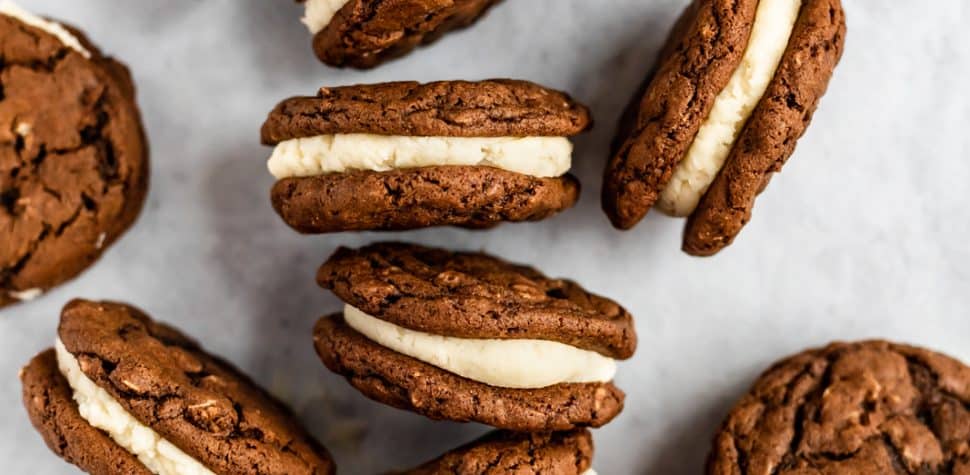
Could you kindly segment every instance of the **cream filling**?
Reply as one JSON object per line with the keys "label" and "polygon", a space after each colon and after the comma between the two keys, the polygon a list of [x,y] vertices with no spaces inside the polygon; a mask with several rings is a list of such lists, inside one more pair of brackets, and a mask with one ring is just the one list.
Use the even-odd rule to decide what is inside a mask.
{"label": "cream filling", "polygon": [[581,475],[597,475],[597,473],[591,468],[590,468]]}
{"label": "cream filling", "polygon": [[566,137],[433,137],[387,136],[368,134],[337,134],[293,139],[282,142],[276,146],[268,163],[269,170],[277,179],[312,176],[356,170],[386,171],[397,169],[450,165],[487,166],[538,177],[556,177],[565,174],[571,166],[572,144]]}
{"label": "cream filling", "polygon": [[748,45],[741,62],[725,88],[716,99],[710,114],[700,128],[690,148],[657,202],[657,207],[665,213],[676,216],[690,216],[722,167],[745,124],[763,96],[776,71],[788,44],[801,7],[801,0],[760,0]]}
{"label": "cream filling", "polygon": [[76,358],[69,352],[58,337],[55,343],[56,352],[59,369],[69,383],[81,417],[91,425],[105,432],[119,445],[135,455],[146,468],[157,475],[215,475],[195,459],[164,439],[154,431],[137,420],[103,389],[90,380],[82,371]]}
{"label": "cream filling", "polygon": [[71,32],[58,23],[50,21],[29,12],[9,0],[0,1],[0,14],[6,15],[16,19],[27,25],[38,28],[47,32],[58,38],[64,45],[78,52],[86,58],[91,58],[90,53]]}
{"label": "cream filling", "polygon": [[33,288],[28,290],[20,291],[8,291],[8,294],[10,297],[23,302],[35,300],[36,299],[43,295],[43,289],[39,288]]}
{"label": "cream filling", "polygon": [[351,0],[306,0],[304,17],[301,20],[308,28],[311,33],[315,34],[324,29],[331,21],[334,15],[346,4]]}
{"label": "cream filling", "polygon": [[377,344],[463,377],[496,387],[517,388],[540,388],[563,383],[587,383],[612,381],[616,371],[616,361],[595,352],[581,349],[557,342],[541,340],[519,340],[473,339],[442,336],[406,329],[366,314],[353,306],[345,305],[344,318],[348,325]]}

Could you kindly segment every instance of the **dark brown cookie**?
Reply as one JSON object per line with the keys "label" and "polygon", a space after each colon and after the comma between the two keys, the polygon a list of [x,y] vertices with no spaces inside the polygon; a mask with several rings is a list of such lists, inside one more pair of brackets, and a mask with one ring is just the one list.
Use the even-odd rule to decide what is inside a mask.
{"label": "dark brown cookie", "polygon": [[544,339],[598,352],[615,359],[629,359],[636,347],[636,337],[631,315],[623,308],[611,300],[588,292],[572,281],[549,278],[532,268],[509,263],[482,253],[459,253],[400,243],[378,243],[356,250],[341,248],[320,268],[316,278],[321,286],[331,290],[342,300],[366,313],[400,326],[419,331],[455,337],[505,339]]}
{"label": "dark brown cookie", "polygon": [[371,399],[398,408],[412,411],[430,418],[462,422],[479,422],[503,429],[532,432],[569,430],[585,426],[599,427],[610,421],[622,410],[625,395],[611,383],[560,384],[538,389],[515,389],[495,387],[467,379],[378,345],[349,327],[340,315],[322,318],[314,329],[315,347],[325,365],[333,371],[344,376],[355,387]]}
{"label": "dark brown cookie", "polygon": [[452,451],[435,460],[413,469],[396,473],[400,475],[436,475],[459,474],[498,475],[513,474],[538,474],[581,475],[590,468],[593,451],[593,440],[588,430],[576,430],[569,432],[537,433],[533,434],[504,431],[494,431],[473,442]]}
{"label": "dark brown cookie", "polygon": [[[76,357],[84,374],[105,391],[135,418],[214,472],[220,474],[253,473],[333,474],[334,466],[326,450],[301,428],[289,410],[229,364],[206,353],[193,342],[173,328],[154,322],[137,309],[121,304],[78,301],[70,302],[64,309],[58,331],[59,337],[69,352]],[[77,421],[67,416],[52,423],[54,433],[76,432],[73,425],[60,425],[61,420],[74,425]],[[73,460],[89,460],[102,456],[80,447],[70,453]]]}
{"label": "dark brown cookie", "polygon": [[580,187],[578,181],[571,175],[555,178],[539,178],[490,167],[462,166],[429,167],[378,172],[361,171],[302,178],[289,178],[278,181],[274,186],[271,195],[274,208],[284,221],[295,230],[305,233],[369,230],[406,230],[438,225],[450,225],[474,228],[487,228],[503,221],[535,221],[544,219],[574,205],[578,198]]}
{"label": "dark brown cookie", "polygon": [[92,264],[135,220],[141,208],[148,186],[148,152],[130,76],[123,64],[102,55],[79,31],[71,31],[90,53],[90,59],[62,43],[56,36],[0,13],[0,55],[0,122],[7,124],[0,129],[0,306],[35,296],[75,276]]}
{"label": "dark brown cookie", "polygon": [[776,364],[764,374],[730,414],[716,437],[707,470],[709,475],[776,474],[940,474],[965,475],[970,473],[970,368],[952,358],[919,348],[879,341],[840,343],[799,354]]}
{"label": "dark brown cookie", "polygon": [[[682,16],[662,52],[656,71],[637,95],[619,128],[605,175],[602,199],[603,209],[617,228],[630,229],[646,215],[668,183],[743,56],[758,5],[758,0],[695,0]],[[845,20],[840,0],[805,0],[787,48],[774,78],[736,143],[723,168],[690,219],[684,237],[684,251],[694,255],[712,255],[730,243],[749,218],[754,199],[793,151],[798,138],[803,134],[841,55],[845,36]]]}
{"label": "dark brown cookie", "polygon": [[387,60],[405,55],[419,45],[433,42],[449,31],[471,25],[501,0],[351,0],[334,15],[330,23],[314,36],[313,47],[320,60],[333,66],[350,66],[358,68],[371,68]]}

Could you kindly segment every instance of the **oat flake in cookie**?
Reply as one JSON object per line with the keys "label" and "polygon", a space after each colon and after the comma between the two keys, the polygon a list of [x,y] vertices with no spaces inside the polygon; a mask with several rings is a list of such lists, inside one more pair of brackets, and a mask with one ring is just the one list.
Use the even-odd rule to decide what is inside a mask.
{"label": "oat flake in cookie", "polygon": [[155,322],[137,309],[122,304],[76,300],[64,307],[54,348],[39,354],[22,370],[23,400],[31,421],[53,452],[84,471],[95,475],[134,474],[182,475],[229,474],[333,474],[334,466],[327,451],[302,429],[289,410],[225,361],[211,355],[173,328]]}
{"label": "oat flake in cookie", "polygon": [[778,475],[837,474],[921,474],[970,475],[970,368],[955,359],[920,348],[880,341],[854,343],[838,343],[798,354],[773,365],[731,412],[715,439],[707,470],[708,475],[774,474]]}
{"label": "oat flake in cookie", "polygon": [[316,348],[327,368],[346,377],[351,384],[371,399],[437,419],[480,422],[499,428],[520,431],[558,431],[606,424],[621,411],[624,395],[612,382],[617,360],[631,358],[637,343],[630,314],[611,300],[589,293],[572,281],[548,278],[532,268],[512,264],[481,253],[458,253],[398,243],[380,243],[357,250],[340,249],[318,270],[318,284],[333,291],[345,303],[344,314],[321,318],[315,330]]}
{"label": "oat flake in cookie", "polygon": [[130,75],[123,64],[102,55],[79,31],[29,13],[9,2],[0,2],[0,306],[36,298],[49,289],[81,273],[135,221],[146,195],[148,180],[148,152]]}
{"label": "oat flake in cookie", "polygon": [[371,68],[387,60],[405,55],[419,45],[433,42],[451,30],[471,25],[501,0],[301,0],[305,7],[303,22],[314,36],[313,47],[320,60],[333,66],[350,66],[358,68]]}
{"label": "oat flake in cookie", "polygon": [[843,51],[846,28],[841,0],[694,0],[677,24],[661,54],[657,68],[634,98],[621,122],[606,171],[602,198],[604,210],[617,228],[632,229],[654,205],[669,215],[689,217],[683,238],[683,251],[697,256],[711,256],[730,244],[748,221],[756,198],[793,152],[797,142],[807,128]]}
{"label": "oat flake in cookie", "polygon": [[278,180],[271,192],[274,208],[288,225],[303,233],[374,230],[402,230],[444,225],[483,228],[506,222],[542,220],[574,205],[579,196],[579,183],[570,173],[573,146],[568,137],[579,134],[592,125],[588,110],[565,94],[524,81],[490,80],[477,82],[453,81],[429,83],[401,82],[320,89],[316,97],[295,97],[283,101],[270,113],[262,128],[262,143],[275,147],[267,167]]}

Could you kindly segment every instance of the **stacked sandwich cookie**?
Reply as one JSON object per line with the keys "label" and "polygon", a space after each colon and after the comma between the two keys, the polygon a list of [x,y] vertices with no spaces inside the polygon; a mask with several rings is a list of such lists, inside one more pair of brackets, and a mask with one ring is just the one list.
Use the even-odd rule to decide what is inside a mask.
{"label": "stacked sandwich cookie", "polygon": [[131,474],[182,475],[226,474],[334,474],[334,465],[327,451],[302,429],[288,410],[225,361],[210,355],[173,328],[155,322],[135,308],[126,305],[75,300],[64,307],[54,348],[37,355],[22,371],[23,400],[31,420],[52,451],[84,471],[96,475]]}
{"label": "stacked sandwich cookie", "polygon": [[713,255],[731,243],[750,218],[755,199],[790,156],[807,127],[842,53],[846,27],[840,0],[695,0],[679,21],[661,55],[657,70],[632,102],[616,136],[613,153],[606,170],[602,206],[616,227],[623,229],[634,227],[654,205],[670,215],[689,217],[683,239],[683,250],[691,255]]}
{"label": "stacked sandwich cookie", "polygon": [[588,110],[565,94],[524,81],[492,80],[476,82],[450,81],[425,84],[402,82],[321,89],[316,97],[296,97],[285,100],[272,111],[262,128],[262,142],[275,147],[267,166],[278,180],[272,190],[273,206],[287,224],[304,233],[370,230],[401,230],[443,225],[484,228],[506,221],[530,221],[543,219],[574,205],[579,195],[579,182],[569,174],[573,147],[568,137],[579,134],[592,125]]}

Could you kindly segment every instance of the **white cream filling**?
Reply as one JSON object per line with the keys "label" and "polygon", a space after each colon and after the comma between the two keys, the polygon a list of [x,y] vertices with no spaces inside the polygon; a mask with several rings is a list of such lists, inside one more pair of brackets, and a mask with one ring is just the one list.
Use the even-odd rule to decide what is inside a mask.
{"label": "white cream filling", "polygon": [[581,475],[597,475],[597,473],[591,468],[590,468]]}
{"label": "white cream filling", "polygon": [[71,32],[58,23],[50,21],[27,11],[9,0],[3,0],[0,4],[0,14],[12,17],[30,26],[38,28],[47,32],[58,38],[65,46],[75,50],[86,58],[91,58],[90,53]]}
{"label": "white cream filling", "polygon": [[137,420],[103,389],[98,386],[83,373],[76,358],[69,352],[58,337],[55,343],[56,352],[59,369],[69,383],[81,417],[91,425],[105,432],[119,445],[135,455],[142,464],[152,472],[159,475],[213,475],[213,473],[198,461],[164,439],[154,431]]}
{"label": "white cream filling", "polygon": [[277,179],[312,176],[356,170],[386,171],[397,169],[450,165],[487,166],[538,177],[556,177],[565,174],[571,166],[572,144],[566,137],[452,137],[385,136],[370,134],[335,134],[293,139],[282,142],[276,146],[268,163],[269,170]]}
{"label": "white cream filling", "polygon": [[379,345],[466,378],[496,387],[517,388],[540,388],[563,383],[587,383],[612,381],[616,371],[616,361],[595,352],[581,349],[554,341],[532,340],[470,339],[435,335],[407,329],[368,315],[353,306],[345,305],[344,318],[348,325]]}
{"label": "white cream filling", "polygon": [[349,0],[306,0],[304,17],[301,20],[308,28],[313,35],[324,29],[331,21],[333,17]]}
{"label": "white cream filling", "polygon": [[760,0],[748,44],[741,62],[723,91],[718,95],[710,114],[700,128],[690,148],[657,202],[657,208],[668,214],[676,216],[690,216],[722,167],[733,146],[751,114],[762,98],[776,71],[788,44],[801,7],[801,0]]}
{"label": "white cream filling", "polygon": [[43,295],[43,289],[39,288],[33,288],[28,290],[18,291],[8,291],[8,295],[12,298],[16,299],[23,302],[27,301],[31,301],[36,299]]}

